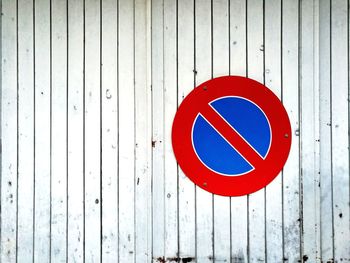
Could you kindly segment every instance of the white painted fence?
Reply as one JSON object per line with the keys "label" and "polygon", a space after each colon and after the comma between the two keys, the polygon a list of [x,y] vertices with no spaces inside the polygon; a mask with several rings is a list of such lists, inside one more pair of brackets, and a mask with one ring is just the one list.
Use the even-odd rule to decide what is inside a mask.
{"label": "white painted fence", "polygon": [[[347,0],[246,0],[132,0],[2,0],[1,33],[1,262],[273,262],[350,262],[349,168],[349,4]],[[282,173],[265,189],[248,196],[233,198],[213,196],[192,184],[176,165],[170,141],[172,119],[181,100],[198,84],[213,77],[229,74],[247,76],[264,83],[280,97],[288,112],[292,125],[293,133],[291,153]]]}

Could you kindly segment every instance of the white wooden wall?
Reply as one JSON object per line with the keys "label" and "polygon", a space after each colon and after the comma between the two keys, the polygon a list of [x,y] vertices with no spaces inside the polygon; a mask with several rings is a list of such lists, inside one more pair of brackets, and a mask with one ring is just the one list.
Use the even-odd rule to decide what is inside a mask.
{"label": "white wooden wall", "polygon": [[[349,164],[349,0],[132,0],[2,0],[1,31],[1,262],[255,262],[350,262]],[[293,130],[291,154],[281,174],[266,188],[248,196],[231,198],[212,195],[195,186],[180,170],[174,158],[170,141],[172,119],[181,100],[198,84],[213,77],[229,74],[247,76],[264,83],[280,97],[288,112]]]}

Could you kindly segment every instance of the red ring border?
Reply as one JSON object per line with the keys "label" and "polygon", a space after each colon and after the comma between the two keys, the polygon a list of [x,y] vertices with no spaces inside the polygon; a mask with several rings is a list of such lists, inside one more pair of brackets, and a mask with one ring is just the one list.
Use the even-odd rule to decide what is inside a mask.
{"label": "red ring border", "polygon": [[[182,102],[177,111],[173,122],[172,131],[172,144],[174,153],[177,161],[182,170],[189,179],[201,188],[214,194],[225,196],[240,196],[250,194],[263,188],[269,184],[279,173],[282,169],[288,157],[291,144],[291,127],[287,112],[277,96],[270,90],[262,84],[254,80],[248,78],[237,76],[225,76],[212,79],[201,84],[188,94]],[[192,143],[192,125],[201,108],[207,106],[211,101],[226,96],[237,96],[246,98],[257,104],[264,112],[270,122],[272,139],[270,149],[264,160],[263,165],[258,167],[246,174],[238,176],[224,176],[215,172],[210,170],[202,164],[195,153]]]}

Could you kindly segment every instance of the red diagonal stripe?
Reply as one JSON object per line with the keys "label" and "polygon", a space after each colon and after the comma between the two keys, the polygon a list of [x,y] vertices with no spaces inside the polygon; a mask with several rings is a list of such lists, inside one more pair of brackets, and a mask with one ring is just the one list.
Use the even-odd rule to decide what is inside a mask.
{"label": "red diagonal stripe", "polygon": [[233,147],[254,167],[259,167],[264,160],[239,134],[209,105],[203,108],[200,112],[203,116]]}

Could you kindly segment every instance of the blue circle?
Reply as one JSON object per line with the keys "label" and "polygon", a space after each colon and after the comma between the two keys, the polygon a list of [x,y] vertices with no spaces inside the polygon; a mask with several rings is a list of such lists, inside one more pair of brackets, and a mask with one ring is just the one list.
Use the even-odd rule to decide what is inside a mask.
{"label": "blue circle", "polygon": [[[198,157],[207,167],[215,172],[225,175],[238,175],[246,173],[254,169],[252,165],[232,146],[228,142],[205,118],[206,117],[199,114],[196,119],[193,126],[192,135],[193,146]],[[211,102],[210,105],[223,118],[249,143],[262,158],[265,158],[269,150],[271,141],[271,133],[269,123],[265,115],[257,105],[246,99],[239,97],[223,97]]]}

